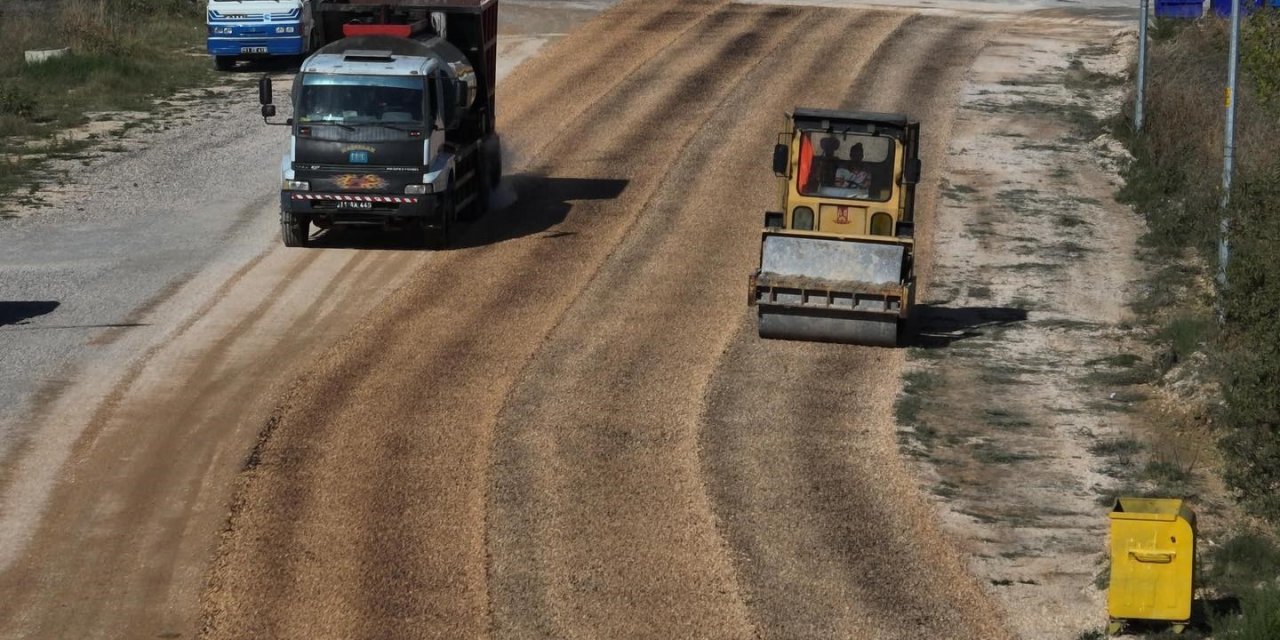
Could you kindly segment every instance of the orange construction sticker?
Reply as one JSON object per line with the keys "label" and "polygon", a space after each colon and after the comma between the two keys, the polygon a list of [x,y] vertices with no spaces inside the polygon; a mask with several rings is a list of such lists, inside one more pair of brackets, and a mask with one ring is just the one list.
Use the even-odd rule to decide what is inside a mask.
{"label": "orange construction sticker", "polygon": [[368,174],[364,175],[342,175],[336,176],[333,180],[336,185],[341,189],[346,190],[355,190],[362,189],[367,190],[380,189],[387,186],[386,180],[374,174]]}

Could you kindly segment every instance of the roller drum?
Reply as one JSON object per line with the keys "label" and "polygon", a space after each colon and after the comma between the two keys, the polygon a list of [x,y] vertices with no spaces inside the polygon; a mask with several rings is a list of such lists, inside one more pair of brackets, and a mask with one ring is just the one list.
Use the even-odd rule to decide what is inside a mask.
{"label": "roller drum", "polygon": [[879,315],[820,314],[813,311],[797,310],[761,305],[758,309],[758,333],[761,338],[812,341],[890,347],[895,347],[899,345],[900,323],[896,317]]}

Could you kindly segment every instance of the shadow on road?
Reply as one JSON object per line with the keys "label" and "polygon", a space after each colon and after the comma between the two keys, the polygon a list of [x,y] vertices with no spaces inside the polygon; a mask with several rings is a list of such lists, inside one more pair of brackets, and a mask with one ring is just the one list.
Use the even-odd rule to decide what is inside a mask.
{"label": "shadow on road", "polygon": [[250,74],[259,75],[265,74],[278,76],[296,74],[306,56],[278,56],[272,57],[239,61],[232,69],[221,73],[240,75]]}
{"label": "shadow on road", "polygon": [[915,306],[917,330],[910,345],[927,349],[945,348],[957,341],[984,335],[993,328],[1008,326],[1027,320],[1027,310],[1007,307],[972,307],[954,308],[922,304]]}
{"label": "shadow on road", "polygon": [[0,301],[0,326],[4,326],[22,323],[33,318],[39,317],[50,313],[61,304],[56,301]]}
{"label": "shadow on road", "polygon": [[[569,178],[539,176],[531,174],[516,174],[505,177],[501,189],[493,195],[497,206],[475,221],[459,224],[448,249],[472,248],[539,234],[546,240],[575,235],[570,231],[547,231],[567,218],[575,202],[616,199],[625,189],[629,181],[618,179]],[[355,227],[336,227],[314,235],[309,245],[314,248],[339,248],[369,250],[422,250],[414,241],[415,232]]]}
{"label": "shadow on road", "polygon": [[629,184],[627,180],[613,179],[546,177],[532,174],[515,174],[504,178],[504,182],[494,198],[501,207],[491,211],[459,235],[452,246],[456,248],[466,248],[502,242],[508,240],[540,234],[547,239],[571,236],[573,232],[559,231],[543,234],[556,225],[564,221],[576,202],[617,199]]}

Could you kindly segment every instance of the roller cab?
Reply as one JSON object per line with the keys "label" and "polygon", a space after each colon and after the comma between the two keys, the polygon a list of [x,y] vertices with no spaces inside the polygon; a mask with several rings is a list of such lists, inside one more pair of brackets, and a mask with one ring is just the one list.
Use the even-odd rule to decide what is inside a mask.
{"label": "roller cab", "polygon": [[774,153],[774,170],[780,181],[780,210],[765,213],[759,268],[750,278],[749,302],[757,307],[760,337],[886,346],[897,346],[915,299],[913,222],[915,187],[920,175],[918,124],[901,115],[805,109],[797,109],[789,118]]}

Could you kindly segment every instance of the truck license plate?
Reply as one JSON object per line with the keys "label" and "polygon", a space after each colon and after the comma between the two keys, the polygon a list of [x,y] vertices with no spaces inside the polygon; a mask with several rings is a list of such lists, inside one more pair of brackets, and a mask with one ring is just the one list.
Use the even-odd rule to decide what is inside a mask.
{"label": "truck license plate", "polygon": [[265,54],[269,51],[267,47],[241,47],[241,53],[246,54]]}
{"label": "truck license plate", "polygon": [[348,209],[373,209],[373,203],[369,202],[344,202],[346,201],[337,203],[339,208]]}

